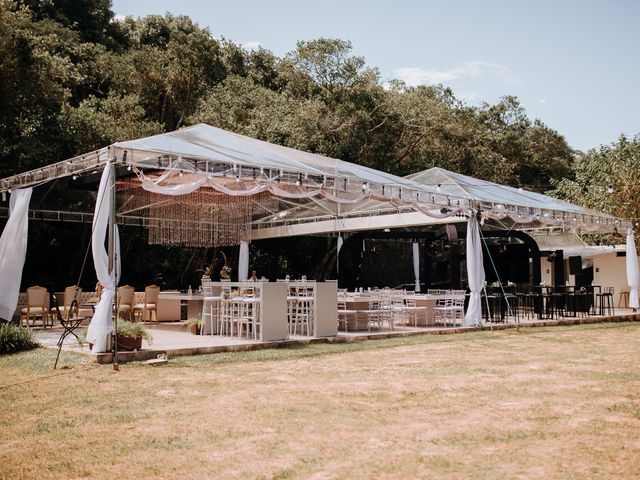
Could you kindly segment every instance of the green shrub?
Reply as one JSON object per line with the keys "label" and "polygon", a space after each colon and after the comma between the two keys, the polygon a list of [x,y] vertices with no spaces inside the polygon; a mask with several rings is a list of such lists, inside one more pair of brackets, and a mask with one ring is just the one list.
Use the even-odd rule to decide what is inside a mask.
{"label": "green shrub", "polygon": [[6,354],[29,350],[39,347],[40,345],[34,337],[32,331],[27,328],[11,324],[0,324],[0,354]]}
{"label": "green shrub", "polygon": [[124,320],[117,320],[117,335],[119,336],[135,338],[142,338],[146,340],[150,343],[152,339],[151,335],[144,329],[141,323],[135,323]]}

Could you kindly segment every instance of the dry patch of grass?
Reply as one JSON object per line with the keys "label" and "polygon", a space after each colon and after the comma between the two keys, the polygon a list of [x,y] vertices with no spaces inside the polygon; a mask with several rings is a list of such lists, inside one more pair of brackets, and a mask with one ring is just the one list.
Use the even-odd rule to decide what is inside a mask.
{"label": "dry patch of grass", "polygon": [[326,344],[289,349],[175,358],[165,367],[153,368],[138,364],[123,365],[120,372],[86,362],[81,356],[66,354],[62,361],[70,369],[52,372],[53,351],[43,349],[0,358],[0,478],[275,478],[407,478],[422,477],[489,478],[627,478],[640,477],[640,324],[609,324],[572,327],[417,337],[336,345]]}

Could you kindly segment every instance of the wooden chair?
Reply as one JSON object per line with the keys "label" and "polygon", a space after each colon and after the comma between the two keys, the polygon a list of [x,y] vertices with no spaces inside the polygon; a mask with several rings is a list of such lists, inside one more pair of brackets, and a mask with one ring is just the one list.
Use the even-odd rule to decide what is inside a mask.
{"label": "wooden chair", "polygon": [[128,285],[125,285],[117,288],[117,315],[126,314],[129,320],[129,321],[133,321],[133,310],[134,288]]}
{"label": "wooden chair", "polygon": [[[65,318],[78,313],[77,311],[82,299],[82,288],[73,285],[65,288],[63,299],[62,306],[54,306],[50,312],[52,316],[58,316],[60,313]],[[56,297],[56,304],[59,305],[59,304]],[[73,303],[75,299],[75,304]]]}
{"label": "wooden chair", "polygon": [[38,286],[33,286],[26,289],[26,302],[27,306],[21,309],[21,326],[24,319],[26,322],[26,326],[29,327],[29,319],[33,318],[32,326],[35,326],[36,317],[41,317],[44,328],[50,323],[49,310],[47,294],[48,293],[46,288]]}
{"label": "wooden chair", "polygon": [[[153,285],[145,287],[144,298],[142,303],[138,303],[133,306],[134,318],[138,315],[143,322],[146,318],[157,321],[157,306],[160,287]],[[148,317],[146,316],[148,311]]]}

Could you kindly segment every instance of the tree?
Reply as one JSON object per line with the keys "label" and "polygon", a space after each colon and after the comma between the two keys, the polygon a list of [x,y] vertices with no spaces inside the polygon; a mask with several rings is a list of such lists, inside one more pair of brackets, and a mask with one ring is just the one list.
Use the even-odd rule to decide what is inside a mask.
{"label": "tree", "polygon": [[17,4],[26,6],[30,11],[33,20],[37,22],[47,19],[51,20],[70,30],[77,32],[81,41],[102,44],[112,49],[120,49],[125,39],[119,27],[119,23],[114,21],[114,14],[111,8],[111,0],[18,0]]}
{"label": "tree", "polygon": [[[617,142],[590,150],[576,161],[574,168],[574,179],[563,179],[556,182],[556,188],[550,193],[571,202],[633,221],[636,232],[636,244],[640,245],[640,233],[637,227],[640,219],[640,135],[631,138],[621,135]],[[618,232],[622,234],[627,232]]]}
{"label": "tree", "polygon": [[77,108],[67,104],[62,110],[60,122],[65,141],[75,152],[85,152],[97,149],[115,142],[144,137],[162,132],[162,126],[157,122],[146,120],[144,108],[139,104],[139,98],[135,95],[122,96],[113,92],[103,99],[92,96],[81,102]]}

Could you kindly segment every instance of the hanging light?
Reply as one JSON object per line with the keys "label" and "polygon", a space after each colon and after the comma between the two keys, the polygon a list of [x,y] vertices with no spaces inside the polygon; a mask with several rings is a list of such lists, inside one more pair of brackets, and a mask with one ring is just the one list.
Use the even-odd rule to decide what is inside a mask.
{"label": "hanging light", "polygon": [[441,184],[437,184],[436,192],[439,193],[441,192]]}

